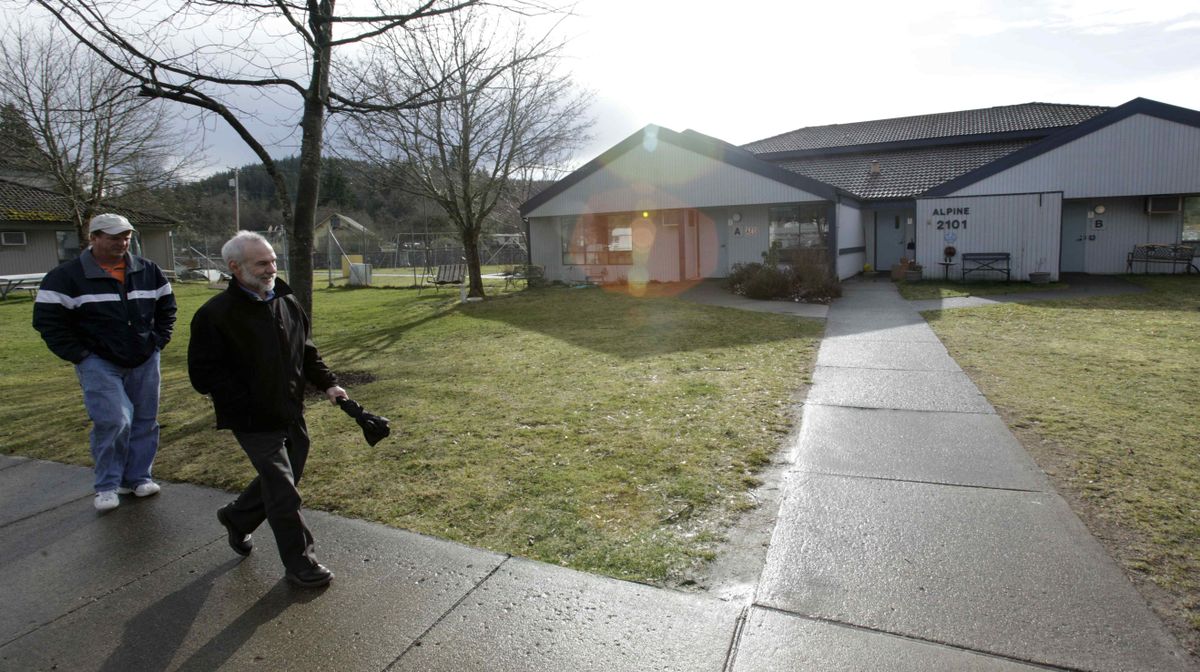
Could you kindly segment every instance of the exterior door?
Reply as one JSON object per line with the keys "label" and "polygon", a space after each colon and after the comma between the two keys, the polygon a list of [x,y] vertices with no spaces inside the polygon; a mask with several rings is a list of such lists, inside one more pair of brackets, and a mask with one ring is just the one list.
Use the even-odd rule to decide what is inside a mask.
{"label": "exterior door", "polygon": [[1085,272],[1086,267],[1087,219],[1088,209],[1086,203],[1075,203],[1067,202],[1063,204],[1061,235],[1060,272]]}
{"label": "exterior door", "polygon": [[681,252],[682,272],[682,278],[687,280],[700,279],[700,240],[698,222],[698,212],[694,210],[686,210],[684,214],[684,224],[682,232],[683,242],[683,248]]}
{"label": "exterior door", "polygon": [[903,211],[877,211],[875,215],[875,252],[876,262],[875,266],[877,270],[887,270],[900,261],[903,257],[907,256],[906,244],[908,220],[912,215]]}

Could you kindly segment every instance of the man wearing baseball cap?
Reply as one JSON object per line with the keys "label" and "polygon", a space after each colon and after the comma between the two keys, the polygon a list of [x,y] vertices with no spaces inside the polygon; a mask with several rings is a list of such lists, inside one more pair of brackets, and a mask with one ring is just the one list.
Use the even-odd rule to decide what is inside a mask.
{"label": "man wearing baseball cap", "polygon": [[103,512],[119,506],[119,493],[145,497],[159,493],[161,487],[151,479],[151,467],[158,448],[159,428],[157,421],[160,382],[159,353],[171,339],[176,313],[176,303],[169,283],[157,264],[128,252],[134,229],[126,217],[116,214],[99,214],[89,221],[89,248],[45,275],[34,304],[33,325],[54,354],[73,364],[82,389],[85,408],[93,424],[89,440],[94,461],[95,508]]}

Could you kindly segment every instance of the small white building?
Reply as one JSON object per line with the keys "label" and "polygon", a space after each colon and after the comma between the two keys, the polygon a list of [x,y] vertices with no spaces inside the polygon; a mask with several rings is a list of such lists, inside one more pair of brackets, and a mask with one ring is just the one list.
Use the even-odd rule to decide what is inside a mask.
{"label": "small white building", "polygon": [[[44,273],[79,255],[81,247],[72,216],[71,202],[52,191],[0,178],[0,275]],[[165,270],[173,271],[175,263],[171,236],[176,222],[162,216],[101,204],[102,212],[112,212],[125,216],[136,227],[133,251],[153,261]]]}
{"label": "small white building", "polygon": [[[1037,103],[805,128],[737,147],[698,133],[647,126],[521,205],[528,226],[531,262],[544,267],[548,280],[674,281],[726,276],[736,263],[760,262],[771,244],[778,243],[795,264],[820,264],[844,280],[868,266],[884,270],[906,257],[923,265],[927,276],[941,275],[946,246],[962,253],[1008,253],[1012,280],[1025,280],[1032,271],[1124,274],[1127,255],[1136,244],[1194,242],[1200,250],[1200,112],[1139,98],[1115,108]],[[1149,267],[1152,272],[1183,272],[1187,267]]]}

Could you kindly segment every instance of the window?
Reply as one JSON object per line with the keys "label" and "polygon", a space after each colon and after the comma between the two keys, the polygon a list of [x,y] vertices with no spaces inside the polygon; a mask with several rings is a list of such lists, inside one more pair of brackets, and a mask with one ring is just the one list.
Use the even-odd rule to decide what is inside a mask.
{"label": "window", "polygon": [[11,246],[22,246],[26,245],[26,234],[22,231],[10,231],[6,232],[0,232],[0,245]]}
{"label": "window", "polygon": [[828,226],[824,205],[792,205],[769,208],[769,244],[774,245],[777,241],[783,250],[823,248],[827,245]]}
{"label": "window", "polygon": [[77,258],[81,252],[76,231],[56,231],[57,248],[59,262],[65,262]]}
{"label": "window", "polygon": [[560,219],[560,232],[562,244],[562,262],[567,265],[632,265],[633,238],[632,233],[633,213],[624,214],[585,216]]}
{"label": "window", "polygon": [[1197,255],[1200,256],[1200,197],[1189,197],[1184,200],[1183,221],[1181,240],[1186,244],[1195,246]]}

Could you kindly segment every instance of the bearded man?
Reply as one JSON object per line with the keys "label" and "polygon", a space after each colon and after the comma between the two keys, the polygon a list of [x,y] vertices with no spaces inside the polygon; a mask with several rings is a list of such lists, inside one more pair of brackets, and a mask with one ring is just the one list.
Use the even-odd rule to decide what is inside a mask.
{"label": "bearded man", "polygon": [[233,502],[217,510],[217,518],[226,530],[230,547],[243,557],[252,551],[251,533],[265,520],[271,526],[288,582],[305,588],[326,586],[334,575],[316,560],[313,537],[301,514],[301,497],[297,487],[311,446],[303,416],[306,381],[324,392],[331,403],[348,396],[319,354],[311,338],[310,319],[288,286],[277,278],[276,255],[269,242],[259,234],[242,230],[222,247],[222,257],[232,275],[228,288],[205,303],[193,316],[188,354],[189,377],[195,390],[212,397],[218,429],[229,429],[259,474]]}

